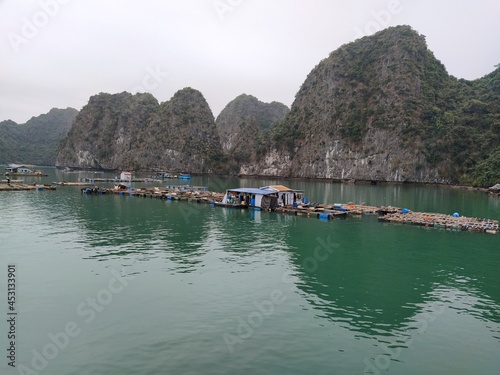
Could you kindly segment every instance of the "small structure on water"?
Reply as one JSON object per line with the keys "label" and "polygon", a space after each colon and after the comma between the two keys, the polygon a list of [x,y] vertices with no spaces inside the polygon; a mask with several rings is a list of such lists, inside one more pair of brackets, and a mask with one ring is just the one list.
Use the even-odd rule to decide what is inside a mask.
{"label": "small structure on water", "polygon": [[44,176],[48,176],[37,170],[33,170],[27,166],[26,165],[10,164],[5,169],[5,175],[14,175],[35,176],[40,177]]}
{"label": "small structure on water", "polygon": [[132,181],[133,177],[131,172],[126,171],[122,171],[120,175],[120,180],[123,181]]}
{"label": "small structure on water", "polygon": [[156,174],[151,177],[154,179],[170,179],[176,177],[168,172],[157,172]]}
{"label": "small structure on water", "polygon": [[278,197],[278,204],[282,206],[292,206],[296,207],[298,204],[303,202],[304,195],[304,191],[291,189],[285,186],[281,185],[272,185],[270,186],[261,187],[260,189],[268,191],[276,192]]}
{"label": "small structure on water", "polygon": [[254,188],[235,188],[233,189],[228,189],[222,201],[222,205],[228,206],[247,207],[253,208],[258,210],[263,209],[271,210],[278,207],[278,193],[273,190],[269,190]]}

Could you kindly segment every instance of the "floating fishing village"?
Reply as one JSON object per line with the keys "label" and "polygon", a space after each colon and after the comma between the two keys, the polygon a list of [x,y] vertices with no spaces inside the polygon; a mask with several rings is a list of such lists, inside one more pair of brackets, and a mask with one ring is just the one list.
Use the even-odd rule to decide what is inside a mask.
{"label": "floating fishing village", "polygon": [[[169,179],[175,179],[190,181],[191,175],[183,173],[177,175],[166,173],[158,173],[150,178],[133,178],[132,172],[121,172],[120,177],[110,178],[83,178],[74,182],[62,181],[49,184],[24,184],[22,179],[10,179],[10,176],[32,175],[33,171],[26,169],[19,171],[11,167],[6,174],[6,179],[0,180],[0,191],[55,190],[57,186],[63,187],[67,186],[80,187],[81,194],[92,195],[113,194],[125,196],[174,201],[185,201],[211,205],[217,207],[271,211],[283,214],[310,217],[314,217],[324,221],[351,216],[377,215],[379,221],[385,223],[410,225],[459,231],[479,232],[493,234],[500,233],[499,221],[483,218],[475,218],[462,216],[456,212],[451,215],[428,212],[415,212],[409,209],[390,206],[371,206],[364,203],[357,204],[353,202],[322,204],[307,201],[304,191],[291,189],[282,185],[274,185],[257,188],[238,188],[228,189],[224,192],[208,191],[206,187],[187,185],[166,185],[162,187],[150,187],[132,188],[131,183],[161,183]],[[96,183],[114,183],[114,188],[100,187]],[[36,177],[44,176],[37,170]],[[500,186],[494,186],[493,191],[499,190]]]}

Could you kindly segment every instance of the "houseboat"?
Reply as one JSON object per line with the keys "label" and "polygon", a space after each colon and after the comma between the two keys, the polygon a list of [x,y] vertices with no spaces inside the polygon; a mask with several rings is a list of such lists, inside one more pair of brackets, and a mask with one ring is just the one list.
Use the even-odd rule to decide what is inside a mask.
{"label": "houseboat", "polygon": [[256,210],[272,210],[278,206],[278,195],[276,191],[267,190],[255,188],[236,188],[232,189],[228,189],[219,205],[230,207],[252,208]]}
{"label": "houseboat", "polygon": [[281,185],[272,185],[259,188],[262,190],[271,191],[277,193],[278,199],[278,204],[283,207],[288,206],[297,207],[298,204],[304,203],[304,190],[299,190],[291,189],[285,186]]}
{"label": "houseboat", "polygon": [[5,175],[10,175],[8,176],[16,175],[29,176],[42,177],[47,176],[47,175],[40,171],[31,169],[27,166],[25,165],[9,164],[5,169]]}

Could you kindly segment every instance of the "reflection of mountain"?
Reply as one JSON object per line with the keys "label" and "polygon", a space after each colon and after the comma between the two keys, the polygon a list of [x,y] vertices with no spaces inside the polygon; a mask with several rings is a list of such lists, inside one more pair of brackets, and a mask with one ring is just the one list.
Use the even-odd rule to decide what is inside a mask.
{"label": "reflection of mountain", "polygon": [[87,196],[81,197],[94,203],[86,202],[78,213],[85,227],[85,241],[89,251],[89,258],[108,259],[133,256],[139,260],[148,260],[158,258],[167,260],[175,264],[175,269],[182,272],[189,272],[195,269],[201,263],[199,258],[206,250],[201,245],[207,240],[210,221],[195,210],[191,210],[186,204],[181,202],[159,201],[155,199],[141,198],[134,198],[126,196],[103,196]]}
{"label": "reflection of mountain", "polygon": [[[383,226],[373,217],[322,222],[314,219],[263,212],[216,208],[194,203],[161,201],[154,199],[123,196],[80,196],[77,189],[60,189],[57,195],[37,195],[38,215],[60,215],[48,218],[53,222],[72,219],[86,258],[101,260],[117,260],[160,261],[171,272],[191,272],[210,269],[215,273],[225,269],[220,263],[227,263],[230,272],[247,272],[250,279],[260,274],[260,268],[278,266],[276,272],[291,270],[299,292],[317,314],[348,330],[375,337],[403,334],[433,302],[448,298],[448,290],[459,290],[471,304],[457,304],[452,306],[474,317],[499,324],[500,292],[498,286],[498,256],[492,256],[492,252],[498,250],[498,238],[492,236],[445,232],[393,225]],[[314,254],[321,240],[334,244],[332,252],[325,260],[321,260],[325,253],[322,248]]]}
{"label": "reflection of mountain", "polygon": [[[344,222],[328,223],[328,230],[310,219],[293,228],[286,239],[287,243],[297,249],[296,257],[292,257],[300,280],[297,286],[320,315],[352,331],[371,336],[386,336],[407,331],[408,325],[415,322],[417,316],[429,308],[429,304],[450,297],[449,290],[458,290],[487,302],[469,307],[469,314],[499,323],[500,297],[497,284],[498,265],[493,265],[487,253],[497,248],[496,239],[485,236],[479,238],[466,233],[444,233],[433,230],[427,231],[414,228],[384,227],[383,232],[375,219],[364,218],[362,222],[349,219]],[[321,260],[326,253],[317,241],[324,241],[338,245],[326,260]],[[471,256],[471,249],[478,249],[479,241],[482,245],[482,251]],[[315,259],[315,248],[320,248]]]}
{"label": "reflection of mountain", "polygon": [[[174,201],[162,201],[155,199],[113,195],[91,196],[82,195],[67,201],[67,206],[60,211],[69,212],[79,222],[81,239],[87,258],[101,260],[128,259],[146,260],[161,259],[174,263],[168,268],[176,272],[192,272],[207,265],[203,257],[212,250],[221,250],[223,261],[245,264],[251,264],[249,257],[258,257],[263,250],[267,253],[277,249],[283,249],[283,238],[286,234],[285,229],[277,232],[275,227],[260,223],[245,210],[213,208],[208,205]],[[78,192],[67,191],[68,196]]]}

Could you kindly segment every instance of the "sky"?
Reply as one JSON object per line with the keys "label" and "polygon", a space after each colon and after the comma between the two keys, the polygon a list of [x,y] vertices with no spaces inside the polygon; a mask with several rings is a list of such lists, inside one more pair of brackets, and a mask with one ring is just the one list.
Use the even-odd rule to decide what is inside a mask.
{"label": "sky", "polygon": [[231,100],[243,93],[253,95],[263,102],[279,101],[290,107],[297,92],[311,70],[330,53],[342,45],[390,26],[406,24],[426,36],[428,47],[455,77],[473,80],[490,73],[500,61],[500,0],[224,0],[0,0],[0,121],[9,119],[21,123],[55,108],[73,107],[79,110],[86,105],[91,96],[99,93],[150,92],[161,102],[169,100],[175,92],[185,87],[197,89],[204,95],[215,117]]}

